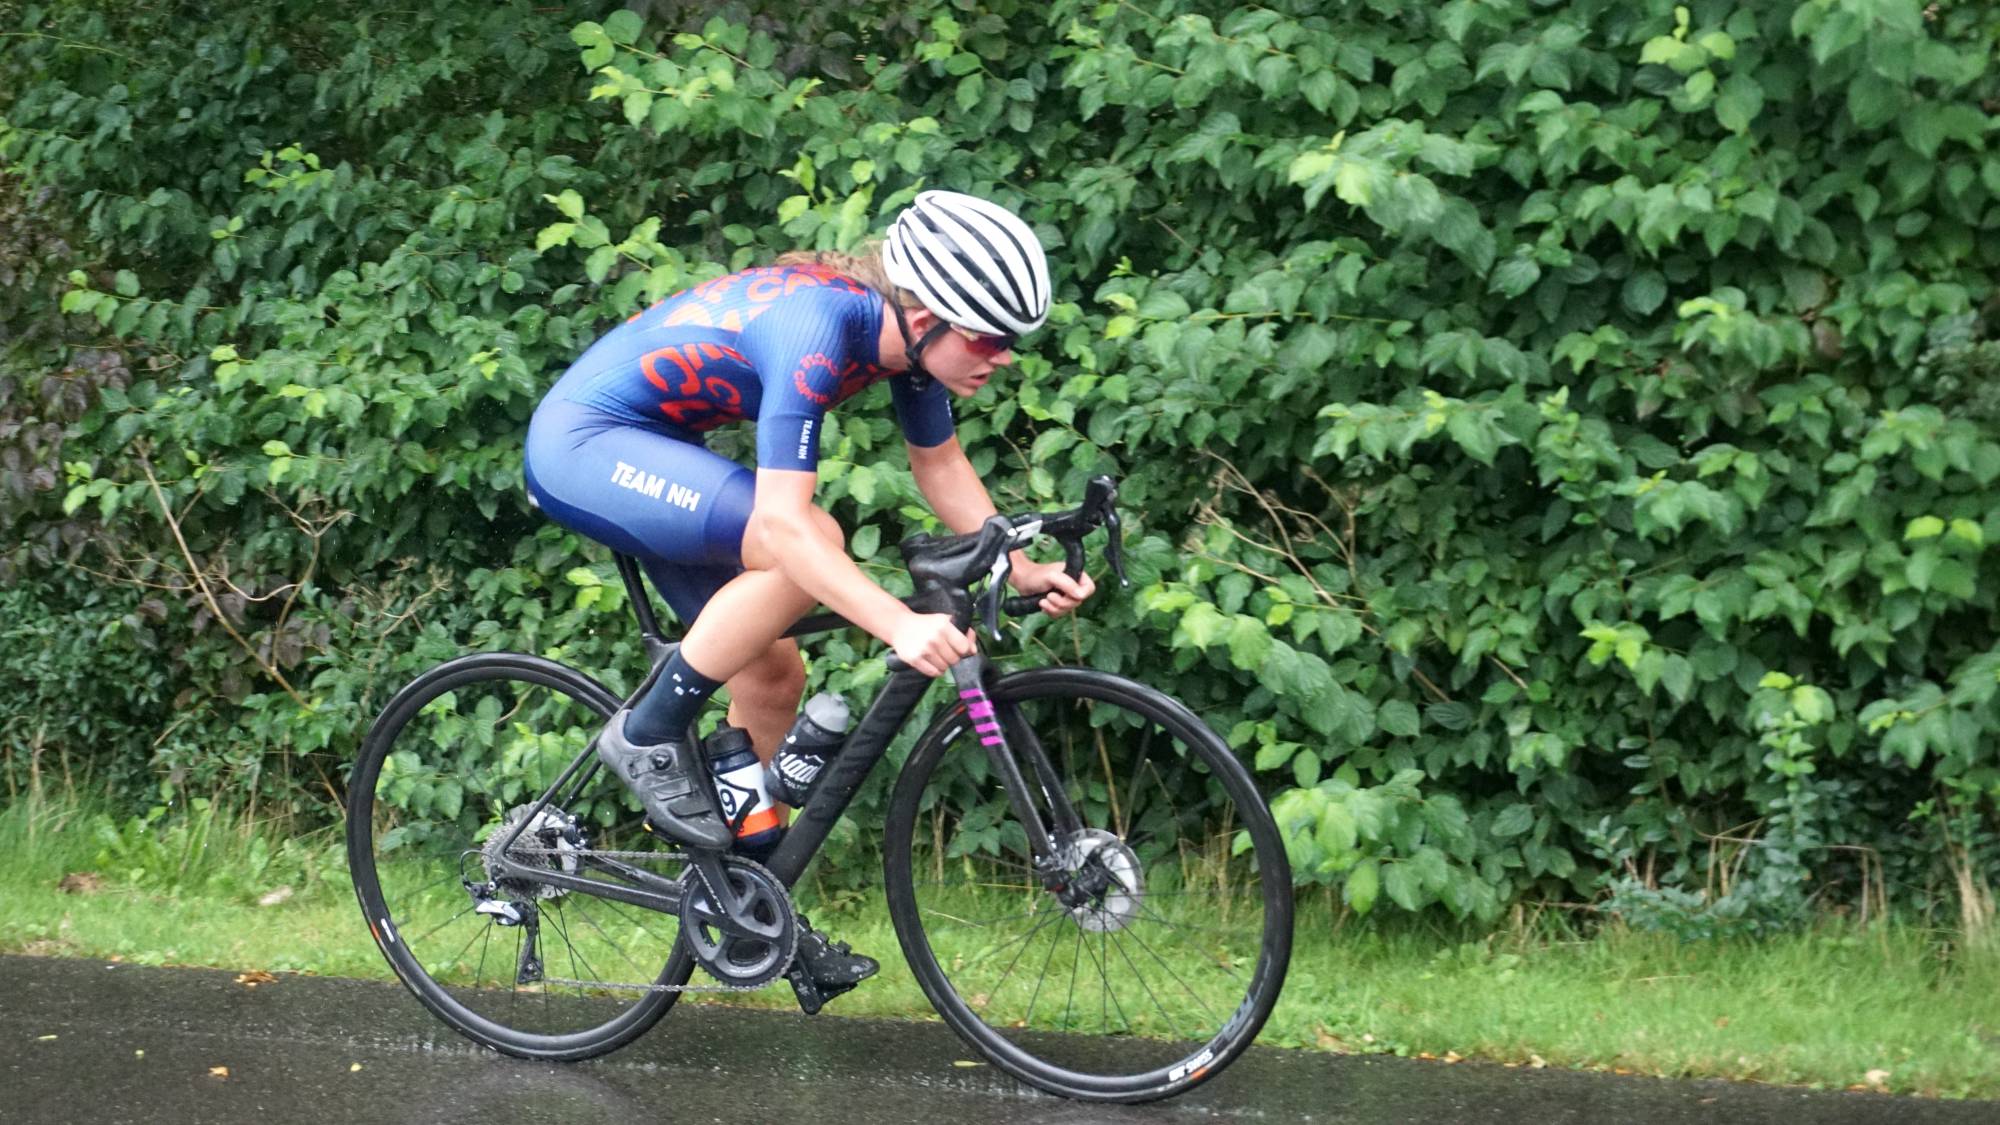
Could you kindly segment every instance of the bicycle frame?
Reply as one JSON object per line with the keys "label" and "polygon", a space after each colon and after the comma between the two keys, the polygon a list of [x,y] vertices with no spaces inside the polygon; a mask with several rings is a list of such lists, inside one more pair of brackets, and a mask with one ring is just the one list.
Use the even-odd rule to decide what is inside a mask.
{"label": "bicycle frame", "polygon": [[[929,688],[931,678],[891,657],[892,673],[827,766],[765,866],[788,887],[796,883]],[[1061,831],[1072,832],[1081,824],[1033,732],[996,709],[984,693],[988,666],[985,655],[977,652],[953,665],[953,679],[1018,819],[1028,835],[1034,866],[1039,872],[1054,861],[1057,849],[1016,757],[1015,743],[1029,760],[1038,786]],[[623,886],[527,864],[513,858],[510,849],[538,813],[574,782],[579,791],[599,767],[593,741],[572,761],[520,819],[499,850],[504,874],[668,913],[680,910],[679,883],[610,859],[589,858],[590,865],[638,886]],[[666,640],[649,601],[635,559],[618,553],[615,557],[653,667],[626,702],[627,707],[649,688],[678,644]],[[919,612],[949,614],[960,629],[969,628],[975,614],[972,599],[964,590],[945,588],[924,591],[904,601]],[[853,626],[836,614],[821,614],[802,619],[783,636],[807,636]]]}

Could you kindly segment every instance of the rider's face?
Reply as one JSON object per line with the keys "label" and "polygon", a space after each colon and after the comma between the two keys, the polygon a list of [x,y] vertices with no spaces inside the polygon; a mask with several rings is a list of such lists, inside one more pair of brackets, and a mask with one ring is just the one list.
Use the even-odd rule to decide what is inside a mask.
{"label": "rider's face", "polygon": [[[990,338],[974,339],[954,327],[938,335],[923,352],[924,366],[954,395],[966,398],[988,383],[997,369],[1011,364],[1013,357],[1012,347]],[[912,330],[919,335],[929,330],[929,324],[920,329],[913,323]],[[935,322],[926,309],[924,319]]]}

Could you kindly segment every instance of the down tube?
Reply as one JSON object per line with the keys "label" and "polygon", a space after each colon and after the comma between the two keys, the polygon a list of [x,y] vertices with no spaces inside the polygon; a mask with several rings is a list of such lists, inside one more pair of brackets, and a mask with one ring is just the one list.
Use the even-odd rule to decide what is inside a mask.
{"label": "down tube", "polygon": [[932,682],[921,672],[907,670],[893,673],[838,754],[831,758],[808,800],[765,865],[789,887],[798,879]]}

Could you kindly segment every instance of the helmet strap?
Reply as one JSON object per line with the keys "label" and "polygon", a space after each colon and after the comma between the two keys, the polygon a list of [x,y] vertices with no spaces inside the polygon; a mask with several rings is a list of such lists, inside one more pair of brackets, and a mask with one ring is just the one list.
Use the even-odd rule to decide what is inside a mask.
{"label": "helmet strap", "polygon": [[950,330],[950,324],[941,318],[919,339],[913,343],[904,308],[892,299],[891,304],[903,343],[910,371],[921,379],[932,379],[936,378],[923,366],[922,353],[943,333]]}

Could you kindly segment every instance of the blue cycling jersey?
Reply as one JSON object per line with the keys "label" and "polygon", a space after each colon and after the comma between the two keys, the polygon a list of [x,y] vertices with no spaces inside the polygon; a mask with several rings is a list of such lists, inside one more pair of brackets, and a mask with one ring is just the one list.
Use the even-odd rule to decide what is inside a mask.
{"label": "blue cycling jersey", "polygon": [[[854,280],[822,266],[761,267],[723,276],[662,300],[604,336],[573,364],[549,397],[579,403],[686,440],[730,422],[753,419],[757,429],[758,468],[812,471],[817,466],[821,421],[827,409],[893,374],[879,365],[878,343],[883,314],[882,297]],[[954,434],[948,391],[927,379],[899,378],[892,383],[893,404],[907,441],[926,448],[942,444]]]}
{"label": "blue cycling jersey", "polygon": [[[883,299],[852,279],[820,267],[768,267],[731,274],[669,297],[612,330],[578,359],[544,398],[531,421],[524,451],[524,480],[535,503],[558,522],[639,559],[682,621],[692,621],[713,594],[741,571],[742,544],[755,499],[752,470],[704,449],[701,434],[735,420],[755,422],[758,468],[814,471],[825,410],[892,374],[878,364]],[[939,384],[899,377],[891,382],[893,403],[906,439],[917,446],[939,446],[954,435],[948,392]]]}

